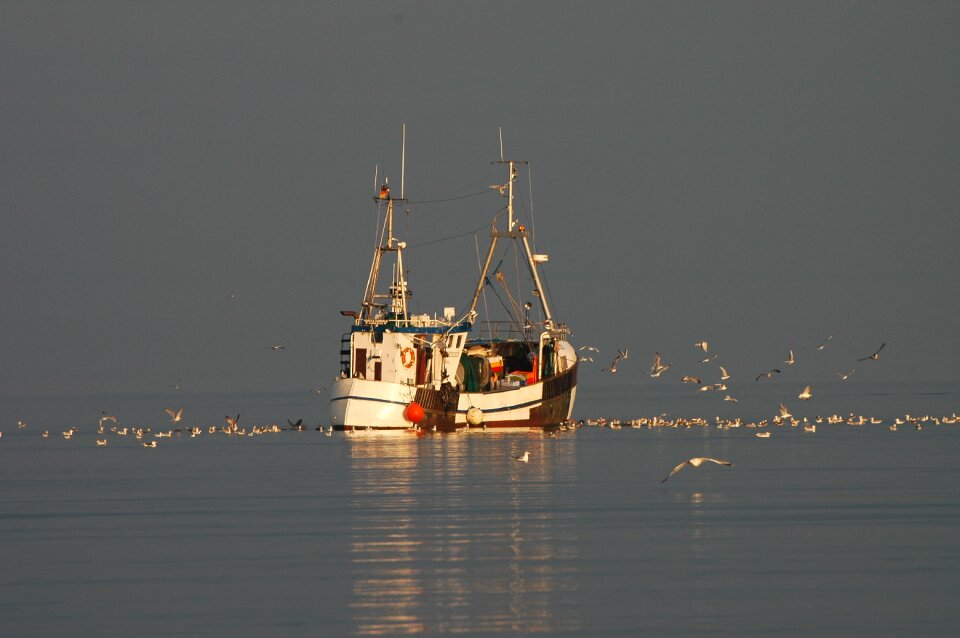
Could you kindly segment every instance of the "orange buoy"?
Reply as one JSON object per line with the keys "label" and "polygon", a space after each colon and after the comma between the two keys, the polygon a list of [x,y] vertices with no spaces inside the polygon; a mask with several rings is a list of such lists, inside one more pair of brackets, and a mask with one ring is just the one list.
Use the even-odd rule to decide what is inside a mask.
{"label": "orange buoy", "polygon": [[414,401],[406,406],[403,413],[405,419],[415,424],[421,423],[425,417],[425,412],[421,405]]}

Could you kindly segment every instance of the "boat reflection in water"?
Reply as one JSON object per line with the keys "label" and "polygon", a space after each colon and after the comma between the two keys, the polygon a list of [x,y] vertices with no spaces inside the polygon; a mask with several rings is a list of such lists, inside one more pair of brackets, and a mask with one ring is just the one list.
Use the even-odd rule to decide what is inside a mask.
{"label": "boat reflection in water", "polygon": [[[574,439],[548,439],[537,433],[514,435],[475,433],[418,437],[408,434],[373,432],[353,434],[350,503],[350,580],[353,633],[363,635],[456,632],[504,633],[575,631],[579,629],[576,583],[577,549],[574,513],[562,514],[565,509],[557,502],[555,488],[572,480],[575,469]],[[530,463],[516,463],[510,455],[527,449],[532,454]]]}

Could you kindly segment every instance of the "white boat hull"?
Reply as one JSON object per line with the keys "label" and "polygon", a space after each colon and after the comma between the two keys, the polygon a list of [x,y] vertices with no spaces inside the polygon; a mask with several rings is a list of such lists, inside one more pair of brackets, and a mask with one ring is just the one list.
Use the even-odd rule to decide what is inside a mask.
{"label": "white boat hull", "polygon": [[[410,402],[418,402],[424,410],[425,418],[419,425],[425,429],[452,430],[468,427],[477,428],[535,428],[554,427],[571,417],[576,393],[576,367],[546,381],[515,388],[490,392],[456,393],[455,404],[444,405],[442,394],[431,388],[418,388],[410,385],[350,378],[336,381],[331,390],[331,423],[336,430],[371,429],[375,430],[408,429],[417,425],[406,418],[405,411]],[[467,412],[472,408],[479,409],[482,417],[479,423],[467,424]]]}

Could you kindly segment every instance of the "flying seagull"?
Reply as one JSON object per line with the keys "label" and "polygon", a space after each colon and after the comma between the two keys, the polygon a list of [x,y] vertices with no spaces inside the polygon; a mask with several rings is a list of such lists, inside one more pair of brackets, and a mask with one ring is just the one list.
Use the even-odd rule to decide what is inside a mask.
{"label": "flying seagull", "polygon": [[866,357],[856,360],[858,361],[877,360],[879,356],[879,352],[885,347],[885,341],[874,353]]}
{"label": "flying seagull", "polygon": [[780,418],[789,418],[793,416],[789,411],[787,407],[781,402],[779,408],[780,414]]}
{"label": "flying seagull", "polygon": [[845,373],[838,372],[834,373],[839,376],[841,380],[845,380],[849,378],[853,373],[856,369],[850,369],[849,371]]}
{"label": "flying seagull", "polygon": [[766,377],[768,379],[772,378],[773,374],[782,372],[778,369],[772,369],[761,373],[755,378],[755,381],[759,381],[762,377]]}
{"label": "flying seagull", "polygon": [[681,383],[692,383],[699,384],[702,382],[700,378],[693,376],[686,375],[681,378]]}
{"label": "flying seagull", "polygon": [[599,349],[593,346],[588,346],[584,345],[586,346],[582,346],[578,349],[581,351],[586,350],[590,351],[597,352],[599,353]]}
{"label": "flying seagull", "polygon": [[708,352],[709,346],[709,345],[708,341],[704,340],[694,344],[694,348],[699,348],[703,350],[703,352]]}
{"label": "flying seagull", "polygon": [[809,400],[812,396],[811,386],[807,385],[797,397],[803,400]]}
{"label": "flying seagull", "polygon": [[660,376],[667,370],[671,367],[671,364],[667,363],[666,364],[662,363],[661,357],[658,351],[655,355],[653,363],[650,370],[650,376],[656,378]]}
{"label": "flying seagull", "polygon": [[621,357],[619,353],[612,361],[609,368],[602,369],[602,371],[606,371],[612,374],[616,374],[618,372],[617,368],[617,364]]}
{"label": "flying seagull", "polygon": [[792,350],[789,350],[789,354],[787,359],[783,362],[788,365],[793,365],[795,362],[794,354]]}
{"label": "flying seagull", "polygon": [[271,345],[266,348],[276,351],[285,349],[285,345]]}
{"label": "flying seagull", "polygon": [[721,376],[721,380],[727,380],[731,377],[730,376],[727,370],[722,366],[720,366]]}
{"label": "flying seagull", "polygon": [[706,457],[694,457],[679,464],[660,482],[663,483],[686,466],[689,465],[696,468],[705,462],[710,462],[727,466],[733,466],[732,462],[725,460]]}
{"label": "flying seagull", "polygon": [[171,423],[175,423],[179,422],[182,418],[183,409],[182,407],[177,411],[172,410],[174,409],[166,408],[165,411],[171,418]]}
{"label": "flying seagull", "polygon": [[828,342],[832,339],[834,335],[832,334],[824,340],[821,344],[817,346],[817,350],[820,351],[824,350]]}

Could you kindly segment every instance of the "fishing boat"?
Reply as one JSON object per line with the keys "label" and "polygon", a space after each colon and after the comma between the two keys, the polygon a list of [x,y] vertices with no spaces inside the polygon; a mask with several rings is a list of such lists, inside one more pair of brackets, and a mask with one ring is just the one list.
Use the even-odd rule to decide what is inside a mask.
{"label": "fishing boat", "polygon": [[[354,322],[341,339],[339,374],[330,389],[331,424],[336,430],[399,430],[447,432],[466,429],[555,428],[571,417],[576,393],[578,354],[569,340],[571,330],[554,318],[542,281],[541,266],[549,257],[532,252],[529,231],[516,216],[514,206],[516,181],[525,161],[504,160],[502,156],[495,162],[507,170],[506,182],[492,186],[507,203],[492,217],[488,250],[468,306],[461,314],[451,305],[438,314],[414,314],[409,310],[410,293],[404,261],[405,242],[394,236],[394,209],[406,205],[402,175],[400,197],[395,197],[386,181],[373,196],[379,215],[378,238],[359,310],[340,311]],[[509,249],[515,250],[532,287],[526,291],[510,284],[498,265],[491,271],[495,256]],[[509,312],[507,319],[479,321],[478,304],[490,288]],[[538,311],[532,302],[519,303],[525,291],[538,301]]]}

